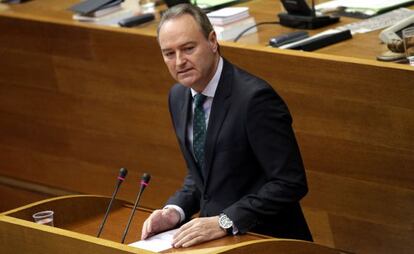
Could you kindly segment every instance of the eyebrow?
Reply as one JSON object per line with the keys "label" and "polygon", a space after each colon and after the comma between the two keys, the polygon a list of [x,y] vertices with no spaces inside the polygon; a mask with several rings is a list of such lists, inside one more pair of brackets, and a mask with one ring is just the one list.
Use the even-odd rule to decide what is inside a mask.
{"label": "eyebrow", "polygon": [[[178,48],[180,48],[188,46],[192,44],[196,44],[196,42],[194,41],[189,41],[191,42],[187,42],[181,45],[180,44]],[[171,48],[165,48],[160,50],[162,51],[163,52],[164,52],[172,50]]]}

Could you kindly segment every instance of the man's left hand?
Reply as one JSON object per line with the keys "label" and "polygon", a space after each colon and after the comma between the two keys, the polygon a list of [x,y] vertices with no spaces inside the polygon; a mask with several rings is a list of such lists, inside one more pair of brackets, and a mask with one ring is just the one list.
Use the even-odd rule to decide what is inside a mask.
{"label": "man's left hand", "polygon": [[174,235],[173,242],[173,246],[176,248],[183,247],[187,247],[191,246],[226,236],[226,231],[221,228],[218,223],[218,216],[212,217],[196,218],[192,220],[180,227],[179,231]]}

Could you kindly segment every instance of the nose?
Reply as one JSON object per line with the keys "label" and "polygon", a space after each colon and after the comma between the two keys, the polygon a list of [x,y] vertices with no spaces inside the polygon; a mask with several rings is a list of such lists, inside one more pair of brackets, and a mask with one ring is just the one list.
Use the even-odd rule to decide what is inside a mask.
{"label": "nose", "polygon": [[176,55],[176,64],[177,66],[181,66],[185,64],[186,63],[186,59],[183,53],[179,52],[177,52]]}

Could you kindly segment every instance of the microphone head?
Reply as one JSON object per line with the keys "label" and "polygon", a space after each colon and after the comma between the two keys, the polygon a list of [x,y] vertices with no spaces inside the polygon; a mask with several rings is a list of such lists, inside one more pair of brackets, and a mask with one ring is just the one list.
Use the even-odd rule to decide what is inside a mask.
{"label": "microphone head", "polygon": [[141,184],[148,185],[149,182],[151,178],[151,175],[147,173],[144,173],[141,178]]}
{"label": "microphone head", "polygon": [[121,168],[119,174],[118,179],[123,181],[127,175],[128,171],[126,168]]}

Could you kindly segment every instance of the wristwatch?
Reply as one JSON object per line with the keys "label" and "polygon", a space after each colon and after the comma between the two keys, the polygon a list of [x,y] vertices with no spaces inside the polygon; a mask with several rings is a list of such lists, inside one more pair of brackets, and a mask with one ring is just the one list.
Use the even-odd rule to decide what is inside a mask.
{"label": "wristwatch", "polygon": [[228,235],[232,235],[233,233],[233,222],[226,214],[222,213],[219,216],[218,223],[219,221],[219,226],[224,230],[226,231]]}

